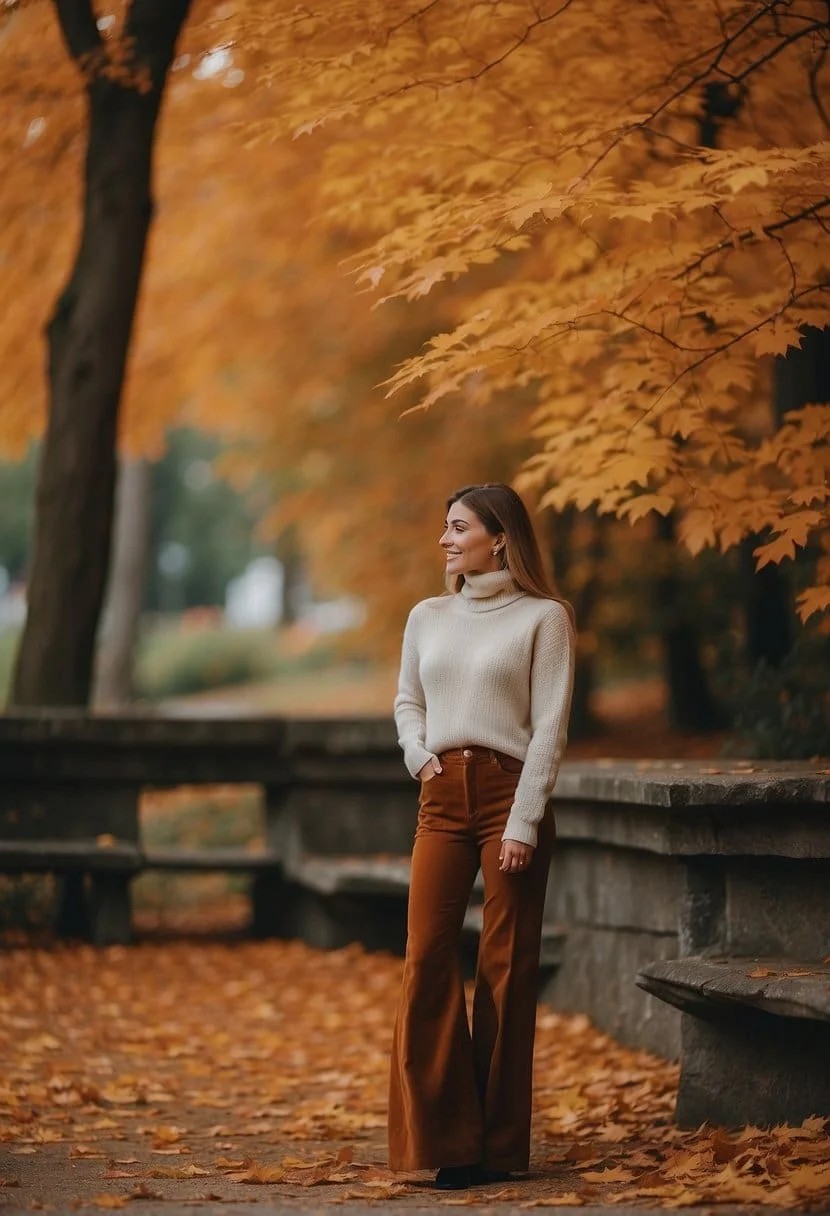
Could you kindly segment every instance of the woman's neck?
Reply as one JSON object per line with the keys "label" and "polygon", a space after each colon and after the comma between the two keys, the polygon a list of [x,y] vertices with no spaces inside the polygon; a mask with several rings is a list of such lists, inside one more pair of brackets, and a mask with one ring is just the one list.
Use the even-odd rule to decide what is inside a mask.
{"label": "woman's neck", "polygon": [[465,574],[459,594],[466,608],[475,611],[486,611],[500,607],[512,602],[523,594],[514,581],[508,569]]}

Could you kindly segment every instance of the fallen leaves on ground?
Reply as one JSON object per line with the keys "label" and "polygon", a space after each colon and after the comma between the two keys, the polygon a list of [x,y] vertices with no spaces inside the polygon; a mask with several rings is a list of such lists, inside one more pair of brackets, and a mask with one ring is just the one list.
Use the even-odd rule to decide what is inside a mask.
{"label": "fallen leaves on ground", "polygon": [[[83,1202],[116,1209],[139,1199],[189,1197],[196,1202],[280,1193],[280,1201],[301,1203],[313,1188],[327,1187],[326,1202],[423,1203],[422,1177],[394,1175],[386,1168],[384,1140],[388,1055],[402,963],[385,955],[367,955],[356,947],[324,954],[294,942],[211,942],[189,940],[95,950],[87,946],[15,947],[0,958],[0,1141],[20,1170],[41,1154],[85,1175]],[[672,1120],[678,1069],[643,1052],[624,1048],[580,1016],[564,1016],[542,1006],[538,1018],[532,1177],[526,1181],[444,1197],[428,1192],[432,1205],[473,1206],[510,1202],[529,1207],[635,1204],[641,1207],[681,1208],[696,1204],[737,1203],[826,1211],[830,1194],[830,1123],[816,1117],[798,1127],[678,1130]],[[0,1185],[15,1187],[14,1167]]]}

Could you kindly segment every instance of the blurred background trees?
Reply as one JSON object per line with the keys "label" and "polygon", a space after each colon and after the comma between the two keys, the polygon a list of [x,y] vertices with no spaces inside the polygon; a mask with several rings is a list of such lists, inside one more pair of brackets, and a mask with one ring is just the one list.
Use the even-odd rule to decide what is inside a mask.
{"label": "blurred background trees", "polygon": [[[558,579],[575,604],[581,628],[574,734],[599,729],[601,694],[622,681],[657,682],[664,715],[676,729],[703,733],[737,725],[756,748],[811,755],[825,746],[828,541],[825,513],[828,427],[826,117],[822,104],[828,26],[821,4],[642,5],[622,22],[613,5],[403,5],[392,23],[382,3],[308,9],[196,2],[172,63],[157,162],[157,210],[120,416],[122,461],[144,471],[145,521],[136,506],[127,513],[147,548],[138,569],[144,638],[161,645],[160,620],[185,619],[189,633],[221,635],[229,584],[258,559],[279,556],[288,594],[289,655],[247,640],[205,682],[279,678],[321,639],[357,684],[373,665],[393,669],[403,617],[413,600],[441,589],[437,541],[447,492],[468,481],[515,478],[532,503],[548,504],[538,517]],[[2,262],[12,301],[0,331],[0,439],[11,462],[0,470],[0,562],[18,591],[30,562],[32,443],[43,427],[42,344],[37,335],[68,268],[78,217],[78,182],[85,137],[81,81],[71,70],[49,5],[36,4],[5,15],[0,50],[3,107]],[[130,694],[129,670],[102,691],[109,636],[106,619],[99,634],[98,693],[110,705]],[[98,17],[102,39],[116,39],[122,6]],[[315,613],[313,600],[342,600],[341,610]],[[188,661],[181,691],[203,687]],[[776,562],[755,570],[760,547]]]}

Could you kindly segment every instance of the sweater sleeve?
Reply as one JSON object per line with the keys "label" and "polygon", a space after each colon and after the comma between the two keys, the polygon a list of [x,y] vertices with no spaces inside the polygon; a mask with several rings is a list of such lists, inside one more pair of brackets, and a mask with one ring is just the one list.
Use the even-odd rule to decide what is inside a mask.
{"label": "sweater sleeve", "polygon": [[566,610],[556,602],[540,621],[535,639],[530,676],[530,696],[531,736],[524,764],[502,839],[514,840],[536,847],[538,826],[554,788],[567,738],[567,730],[573,686],[575,641],[572,627]]}
{"label": "sweater sleeve", "polygon": [[398,741],[404,753],[404,762],[411,776],[417,778],[418,773],[433,756],[424,746],[426,728],[426,701],[420,678],[416,632],[415,608],[407,621],[404,633],[397,694],[394,701],[394,715],[398,733]]}

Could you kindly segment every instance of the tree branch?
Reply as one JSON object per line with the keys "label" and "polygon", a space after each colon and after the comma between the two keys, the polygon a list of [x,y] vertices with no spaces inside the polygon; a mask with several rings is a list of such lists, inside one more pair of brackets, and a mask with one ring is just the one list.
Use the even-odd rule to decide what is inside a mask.
{"label": "tree branch", "polygon": [[[720,64],[731,45],[754,22],[774,8],[775,0],[767,5],[722,45],[713,59],[666,97],[641,121],[624,124],[614,138],[579,177],[578,182],[585,181],[624,139],[636,131],[650,129],[650,124],[674,103],[713,76],[721,76],[731,83],[739,83],[765,63],[772,59],[786,47],[808,36],[826,28],[826,24],[821,22],[813,24],[784,39],[761,58],[753,63],[737,76],[731,74]],[[676,67],[664,83],[669,84],[678,72]]]}
{"label": "tree branch", "polygon": [[[830,291],[830,284],[818,283],[806,288],[799,292],[791,292],[787,301],[776,310],[739,333],[708,349],[697,359],[677,373],[669,384],[664,387],[648,407],[643,410],[639,419],[633,423],[631,429],[655,411],[665,396],[682,380],[694,374],[698,369],[736,345],[782,315],[792,304],[813,293]],[[679,348],[689,350],[695,348]]]}
{"label": "tree branch", "polygon": [[131,0],[124,28],[124,38],[131,50],[130,57],[136,65],[147,69],[150,73],[154,89],[161,88],[175,48],[175,44],[190,7],[191,0]]}
{"label": "tree branch", "polygon": [[90,0],[53,0],[54,6],[62,34],[70,56],[82,67],[90,61],[104,54],[104,44],[97,26],[95,14]]}
{"label": "tree branch", "polygon": [[553,12],[545,16],[537,15],[503,52],[485,63],[478,69],[467,74],[453,78],[434,77],[411,80],[404,84],[360,99],[350,104],[359,107],[374,104],[405,94],[417,88],[447,89],[474,82],[501,64],[525,44],[534,30],[553,21],[573,4],[575,0],[562,0],[560,6]]}
{"label": "tree branch", "polygon": [[809,73],[810,92],[814,105],[826,128],[830,131],[830,119],[823,103],[818,86],[818,78],[827,56],[828,47],[825,43],[816,61],[811,66]]}
{"label": "tree branch", "polygon": [[[818,212],[830,205],[830,196],[827,196],[794,215],[763,228],[764,233],[769,236],[812,216],[817,216]],[[679,275],[685,277],[697,269],[708,259],[729,248],[734,248],[735,242],[735,236],[725,239],[702,254],[698,258],[684,266]],[[751,229],[747,229],[737,234],[737,239],[742,245],[758,239],[756,232]]]}
{"label": "tree branch", "polygon": [[420,9],[408,14],[387,30],[384,39],[384,44],[387,45],[395,33],[404,26],[412,22],[417,21],[438,5],[442,0],[429,0]]}

